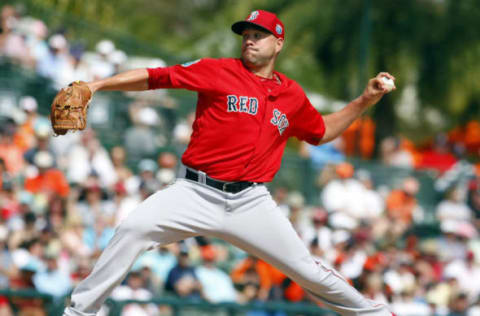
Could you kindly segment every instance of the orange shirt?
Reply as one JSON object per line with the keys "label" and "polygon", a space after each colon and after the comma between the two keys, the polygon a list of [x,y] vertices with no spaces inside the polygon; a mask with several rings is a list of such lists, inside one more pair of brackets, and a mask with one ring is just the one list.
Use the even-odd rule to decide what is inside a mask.
{"label": "orange shirt", "polygon": [[372,157],[375,146],[375,132],[376,126],[374,121],[369,117],[363,117],[354,121],[344,132],[341,136],[344,142],[345,147],[344,151],[346,155],[351,156],[358,155],[365,159],[368,159]]}
{"label": "orange shirt", "polygon": [[43,173],[39,173],[36,177],[30,178],[25,179],[25,189],[30,192],[35,193],[54,193],[59,195],[62,197],[66,197],[69,192],[69,185],[65,177],[62,172],[56,169],[50,169]]}
{"label": "orange shirt", "polygon": [[14,176],[18,174],[19,172],[23,170],[24,164],[23,153],[20,148],[19,148],[13,144],[0,144],[0,158],[5,161],[6,169],[10,173]]}
{"label": "orange shirt", "polygon": [[269,290],[273,285],[279,285],[285,279],[285,275],[280,271],[274,267],[265,262],[261,260],[255,260],[251,258],[247,258],[236,267],[235,267],[231,273],[232,280],[236,283],[241,283],[246,272],[250,269],[254,268],[258,275],[259,276],[260,288]]}
{"label": "orange shirt", "polygon": [[413,213],[414,209],[417,204],[416,198],[411,196],[400,190],[394,190],[389,195],[386,202],[387,206],[387,210],[390,216],[396,219],[399,219],[406,223],[410,223],[412,221]]}
{"label": "orange shirt", "polygon": [[34,121],[32,120],[28,120],[20,126],[19,126],[17,131],[15,135],[14,136],[14,142],[17,147],[23,152],[24,152],[33,147],[35,143]]}

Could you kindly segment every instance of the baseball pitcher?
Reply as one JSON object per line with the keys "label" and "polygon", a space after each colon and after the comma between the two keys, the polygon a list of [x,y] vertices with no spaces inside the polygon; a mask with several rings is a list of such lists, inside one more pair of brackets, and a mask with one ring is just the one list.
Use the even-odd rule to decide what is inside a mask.
{"label": "baseball pitcher", "polygon": [[382,96],[396,88],[388,83],[395,78],[387,73],[380,73],[369,81],[363,93],[338,112],[323,116],[314,109],[299,84],[273,69],[285,39],[285,27],[276,15],[266,11],[252,11],[247,18],[232,25],[232,30],[242,37],[241,58],[201,59],[184,64],[161,68],[135,69],[101,80],[85,83],[77,82],[61,91],[52,105],[52,123],[56,134],[63,134],[70,129],[83,129],[86,109],[93,94],[101,90],[137,91],[152,89],[187,89],[199,93],[190,144],[181,159],[186,172],[172,184],[149,197],[120,224],[113,238],[98,260],[91,274],[76,287],[72,294],[71,305],[65,309],[64,315],[95,315],[111,292],[125,277],[137,257],[145,251],[157,246],[179,241],[189,237],[204,235],[221,238],[277,267],[306,290],[314,298],[342,315],[391,316],[388,307],[366,299],[335,271],[314,260],[288,220],[277,207],[264,183],[271,181],[280,167],[281,159],[288,137],[294,137],[315,145],[331,141],[339,135],[368,108],[378,102]]}

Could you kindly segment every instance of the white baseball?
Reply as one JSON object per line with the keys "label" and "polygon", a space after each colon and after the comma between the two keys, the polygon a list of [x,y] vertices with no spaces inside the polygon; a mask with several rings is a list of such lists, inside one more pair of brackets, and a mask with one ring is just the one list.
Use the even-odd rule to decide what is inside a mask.
{"label": "white baseball", "polygon": [[391,78],[384,76],[381,79],[383,83],[384,87],[388,89],[388,91],[391,91],[395,86],[394,82]]}

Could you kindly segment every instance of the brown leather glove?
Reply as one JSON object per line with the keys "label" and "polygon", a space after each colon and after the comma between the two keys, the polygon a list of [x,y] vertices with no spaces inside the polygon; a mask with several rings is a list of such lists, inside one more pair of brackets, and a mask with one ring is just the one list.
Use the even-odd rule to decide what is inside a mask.
{"label": "brown leather glove", "polygon": [[87,114],[88,106],[92,96],[92,93],[87,84],[81,81],[77,81],[70,84],[68,87],[64,88],[57,94],[52,103],[50,117],[53,130],[56,135],[62,135],[66,134],[68,130],[84,130],[87,124]]}

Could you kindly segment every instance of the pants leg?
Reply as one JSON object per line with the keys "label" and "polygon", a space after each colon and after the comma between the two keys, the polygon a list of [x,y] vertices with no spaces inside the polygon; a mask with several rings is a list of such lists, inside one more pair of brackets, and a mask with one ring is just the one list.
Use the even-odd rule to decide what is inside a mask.
{"label": "pants leg", "polygon": [[213,230],[218,229],[223,212],[224,202],[214,195],[210,189],[179,179],[176,183],[156,193],[141,203],[137,209],[131,213],[117,229],[114,236],[97,261],[90,275],[81,282],[74,290],[72,294],[72,305],[65,309],[64,315],[95,315],[116,286],[124,279],[135,260],[145,251],[159,245],[175,242],[189,237],[208,233]]}
{"label": "pants leg", "polygon": [[232,195],[229,204],[231,210],[225,221],[220,237],[233,244],[277,267],[306,290],[315,300],[320,300],[330,308],[341,314],[350,316],[357,315],[380,315],[391,316],[391,311],[383,304],[379,304],[367,299],[347,282],[336,272],[315,261],[293,228],[290,222],[281,212],[272,199],[267,189],[259,185],[248,194]]}

